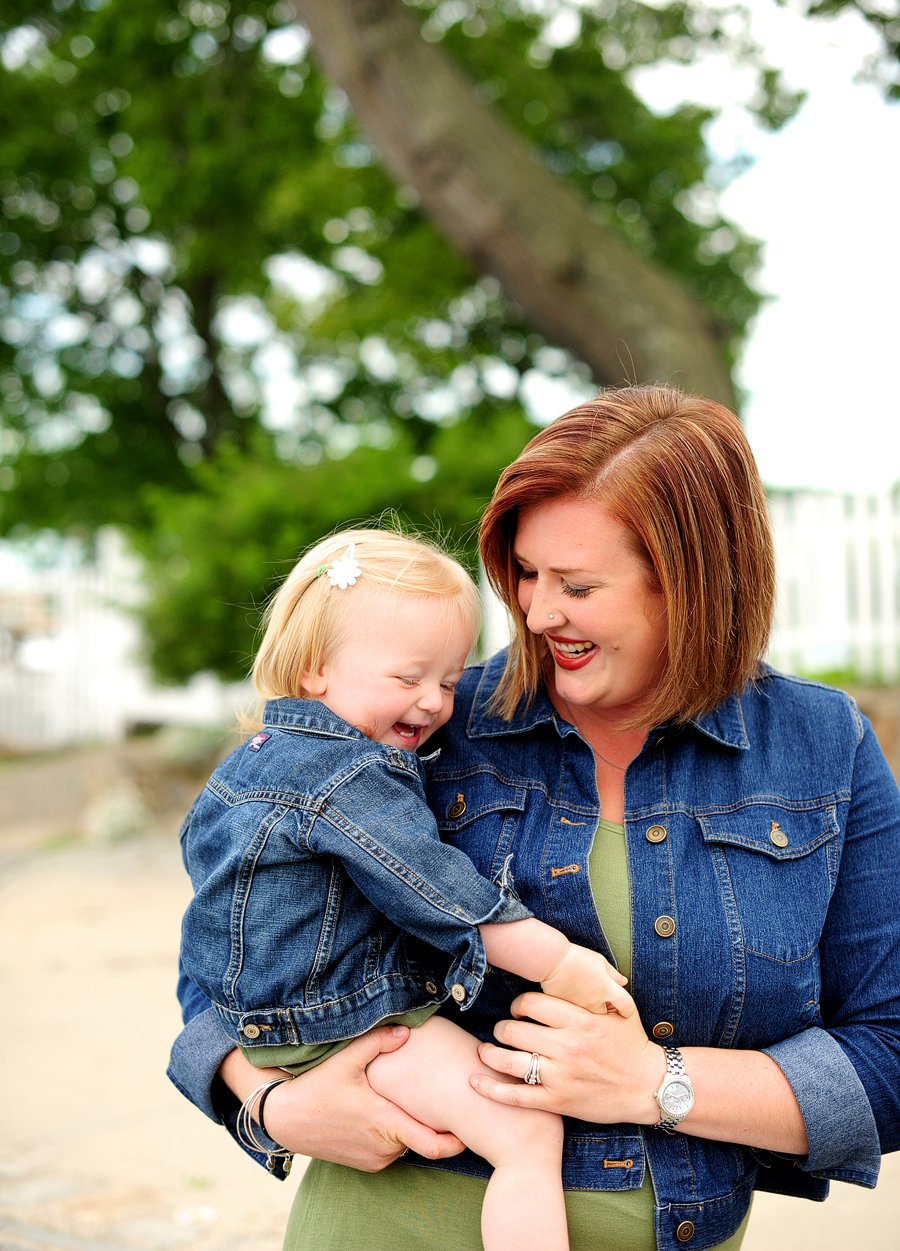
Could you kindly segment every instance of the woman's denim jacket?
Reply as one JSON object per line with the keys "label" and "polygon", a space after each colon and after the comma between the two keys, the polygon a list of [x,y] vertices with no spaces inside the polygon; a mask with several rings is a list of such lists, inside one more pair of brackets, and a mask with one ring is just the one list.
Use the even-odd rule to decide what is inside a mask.
{"label": "woman's denim jacket", "polygon": [[487,965],[478,924],[522,919],[531,915],[505,888],[482,879],[465,853],[441,842],[424,794],[424,764],[414,753],[372,741],[317,701],[285,698],[266,703],[262,731],[243,744],[218,767],[195,802],[181,829],[182,852],[196,892],[183,921],[184,970],[211,1001],[229,1038],[243,1046],[319,1044],[358,1036],[386,1017],[443,1002],[451,995],[465,1009],[480,993]]}
{"label": "woman's denim jacket", "polygon": [[[803,1160],[634,1125],[602,1125],[569,1120],[563,1180],[570,1189],[622,1190],[639,1186],[649,1168],[656,1196],[657,1240],[663,1249],[712,1247],[732,1234],[746,1213],[753,1187],[821,1200],[831,1177],[874,1187],[881,1153],[900,1148],[900,794],[866,719],[847,696],[830,688],[766,670],[758,683],[683,727],[657,727],[625,774],[625,814],[632,910],[632,990],[648,1034],[671,1045],[762,1049],[778,1064],[794,1091],[806,1126],[810,1152]],[[485,877],[495,878],[510,858],[516,893],[535,915],[612,958],[591,898],[586,864],[598,815],[593,753],[574,727],[560,717],[543,692],[507,723],[486,706],[504,666],[503,655],[468,671],[459,687],[454,717],[441,734],[441,755],[429,768],[428,797],[444,840],[465,850]],[[170,1074],[183,1091],[215,1119],[233,1120],[234,1110],[220,1082],[210,1095],[211,1077],[230,1045],[195,986],[181,983],[186,1028],[175,1046]],[[524,985],[511,975],[491,970],[473,1009],[457,1018],[484,1039]],[[485,1176],[488,1168],[468,1152],[431,1166]]]}

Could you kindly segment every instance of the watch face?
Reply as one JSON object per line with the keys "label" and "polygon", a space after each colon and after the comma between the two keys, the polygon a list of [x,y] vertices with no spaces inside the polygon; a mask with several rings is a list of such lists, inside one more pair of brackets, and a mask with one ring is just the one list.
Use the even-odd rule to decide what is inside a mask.
{"label": "watch face", "polygon": [[668,1113],[675,1116],[683,1116],[690,1110],[694,1101],[694,1093],[691,1086],[682,1080],[676,1079],[666,1084],[660,1095],[659,1101],[662,1108]]}

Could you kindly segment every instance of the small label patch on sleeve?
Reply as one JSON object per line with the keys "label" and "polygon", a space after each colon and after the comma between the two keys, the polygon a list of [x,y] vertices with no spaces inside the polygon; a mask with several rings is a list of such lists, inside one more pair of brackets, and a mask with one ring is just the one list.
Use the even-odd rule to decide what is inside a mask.
{"label": "small label patch on sleeve", "polygon": [[271,734],[260,732],[255,735],[248,743],[248,750],[256,752],[260,750],[267,740],[271,738]]}

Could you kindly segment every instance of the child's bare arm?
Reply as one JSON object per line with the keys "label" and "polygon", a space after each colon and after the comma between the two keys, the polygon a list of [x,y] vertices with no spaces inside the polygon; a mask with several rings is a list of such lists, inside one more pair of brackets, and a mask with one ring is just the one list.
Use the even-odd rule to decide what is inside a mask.
{"label": "child's bare arm", "polygon": [[621,1016],[629,1016],[636,1010],[632,998],[623,988],[627,981],[600,953],[572,944],[561,932],[533,918],[502,924],[486,924],[479,927],[489,963],[540,984],[545,993],[566,1000],[593,1012],[605,1013],[611,1005]]}

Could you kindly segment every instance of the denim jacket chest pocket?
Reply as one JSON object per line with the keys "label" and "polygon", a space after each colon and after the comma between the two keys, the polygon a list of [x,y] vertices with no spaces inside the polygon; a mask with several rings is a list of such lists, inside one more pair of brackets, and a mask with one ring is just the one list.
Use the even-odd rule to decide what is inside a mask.
{"label": "denim jacket chest pocket", "polygon": [[802,804],[766,798],[719,809],[706,809],[697,814],[705,841],[711,854],[734,936],[745,952],[783,963],[805,961],[817,947],[837,877],[839,836],[836,804],[828,799]]}
{"label": "denim jacket chest pocket", "polygon": [[527,788],[488,770],[482,770],[450,776],[433,775],[427,786],[428,803],[436,819],[441,841],[458,847],[471,858],[482,875],[499,884],[506,868],[506,881],[512,887],[515,867],[514,861],[506,864],[514,849],[514,840],[525,810]]}

